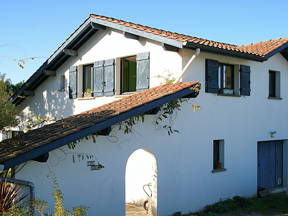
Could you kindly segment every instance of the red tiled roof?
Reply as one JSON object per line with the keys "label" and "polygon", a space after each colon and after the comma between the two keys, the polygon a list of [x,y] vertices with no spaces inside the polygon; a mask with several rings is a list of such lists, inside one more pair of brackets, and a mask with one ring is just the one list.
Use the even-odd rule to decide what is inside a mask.
{"label": "red tiled roof", "polygon": [[288,38],[281,38],[279,39],[275,39],[262,42],[254,43],[247,45],[239,46],[239,49],[244,50],[246,50],[246,52],[255,53],[256,53],[261,56],[264,56],[272,52],[276,49],[287,43],[288,43]]}
{"label": "red tiled roof", "polygon": [[109,17],[94,14],[90,14],[90,17],[122,25],[128,27],[143,31],[157,35],[185,42],[190,42],[201,45],[218,48],[220,49],[233,51],[250,54],[259,56],[263,57],[284,44],[288,42],[288,38],[283,38],[252,44],[241,46],[226,43],[218,42],[201,38],[191,36],[177,33],[163,30],[129,22]]}
{"label": "red tiled roof", "polygon": [[0,163],[17,156],[28,152],[67,136],[93,126],[99,123],[129,111],[133,109],[149,103],[164,97],[186,89],[191,89],[190,94],[197,92],[193,87],[200,85],[198,82],[184,82],[186,83],[181,83],[161,85],[138,93],[136,93],[118,100],[90,110],[77,115],[72,116],[65,119],[59,120],[54,123],[50,124],[38,129],[32,130],[20,136],[0,142]]}

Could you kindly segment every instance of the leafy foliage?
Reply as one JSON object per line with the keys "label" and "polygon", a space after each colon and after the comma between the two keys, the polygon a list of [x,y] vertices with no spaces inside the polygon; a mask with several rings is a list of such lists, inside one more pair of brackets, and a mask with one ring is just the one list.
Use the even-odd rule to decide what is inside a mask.
{"label": "leafy foliage", "polygon": [[0,130],[7,126],[13,126],[17,125],[18,122],[16,117],[19,112],[19,111],[17,108],[9,99],[11,95],[9,88],[10,87],[6,84],[10,81],[8,81],[5,79],[5,75],[1,74],[0,75]]}
{"label": "leafy foliage", "polygon": [[78,143],[79,143],[84,140],[87,140],[92,139],[93,143],[96,143],[96,138],[98,134],[96,133],[98,132],[91,134],[82,138],[72,142],[68,144],[68,148],[71,149],[75,149],[77,144]]}
{"label": "leafy foliage", "polygon": [[[32,216],[31,209],[27,207],[22,206],[16,207],[18,206],[14,206],[12,207],[7,211],[2,214],[2,216]],[[43,216],[45,215],[40,215]]]}
{"label": "leafy foliage", "polygon": [[53,212],[52,216],[85,216],[87,213],[88,209],[89,208],[84,206],[74,207],[72,211],[64,208],[64,203],[63,194],[57,182],[57,180],[55,175],[52,171],[51,173],[51,177],[53,185],[54,191],[53,196],[55,200],[54,205],[54,214]]}
{"label": "leafy foliage", "polygon": [[26,132],[30,130],[40,128],[44,126],[46,124],[48,124],[54,121],[54,119],[50,118],[41,117],[39,114],[38,116],[36,116],[27,120],[24,124],[24,126],[23,131]]}
{"label": "leafy foliage", "polygon": [[145,119],[144,116],[145,115],[137,115],[139,116],[134,116],[124,121],[119,123],[119,130],[123,130],[125,135],[126,134],[131,133],[133,130],[133,126],[137,124],[137,121],[138,123],[141,119],[142,123],[143,123]]}
{"label": "leafy foliage", "polygon": [[[179,133],[179,130],[173,129],[172,126],[173,120],[173,116],[176,112],[181,110],[181,104],[188,101],[188,99],[185,99],[181,98],[170,102],[163,105],[160,113],[156,119],[155,122],[158,126],[161,123],[159,122],[164,122],[164,125],[162,127],[167,130],[168,135],[172,135],[174,133]],[[166,123],[164,121],[165,119],[167,120]]]}
{"label": "leafy foliage", "polygon": [[175,82],[176,78],[174,76],[173,78],[173,73],[168,71],[167,70],[167,74],[166,76],[164,75],[160,75],[160,73],[157,77],[157,78],[161,78],[163,81],[162,80],[161,84],[173,84]]}

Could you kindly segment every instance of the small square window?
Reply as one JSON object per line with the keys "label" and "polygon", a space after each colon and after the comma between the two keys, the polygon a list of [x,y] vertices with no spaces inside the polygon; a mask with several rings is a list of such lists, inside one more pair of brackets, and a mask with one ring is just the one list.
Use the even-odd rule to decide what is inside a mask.
{"label": "small square window", "polygon": [[214,140],[213,143],[213,171],[216,170],[225,170],[224,165],[224,140]]}
{"label": "small square window", "polygon": [[274,71],[269,71],[269,98],[280,98],[280,72]]}

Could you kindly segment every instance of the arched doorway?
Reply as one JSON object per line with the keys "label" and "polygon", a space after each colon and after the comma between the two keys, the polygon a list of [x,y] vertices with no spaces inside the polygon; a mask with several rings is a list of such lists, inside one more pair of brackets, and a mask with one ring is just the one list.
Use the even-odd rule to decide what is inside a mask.
{"label": "arched doorway", "polygon": [[125,190],[126,212],[126,216],[142,216],[146,215],[153,216],[157,216],[157,162],[155,156],[151,153],[143,149],[140,149],[133,152],[128,159],[126,167],[125,184]]}

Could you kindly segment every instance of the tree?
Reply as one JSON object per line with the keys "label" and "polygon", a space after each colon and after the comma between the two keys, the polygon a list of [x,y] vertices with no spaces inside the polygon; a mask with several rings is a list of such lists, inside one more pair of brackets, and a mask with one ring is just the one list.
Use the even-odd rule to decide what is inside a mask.
{"label": "tree", "polygon": [[5,127],[9,126],[13,126],[17,125],[18,122],[16,117],[19,112],[18,109],[9,99],[11,95],[11,94],[15,93],[12,87],[13,87],[10,80],[5,78],[5,75],[0,73],[0,130],[1,130]]}

